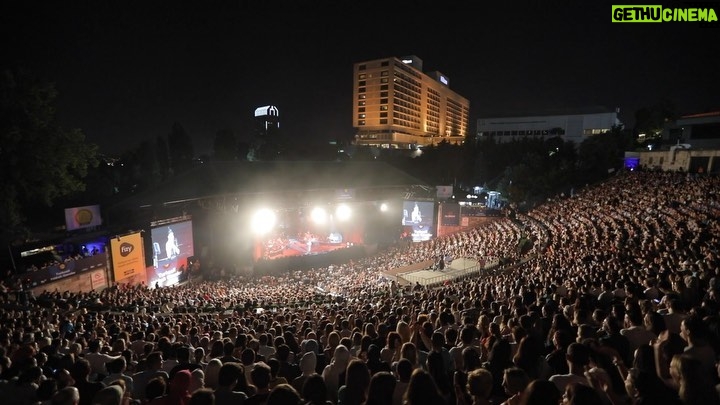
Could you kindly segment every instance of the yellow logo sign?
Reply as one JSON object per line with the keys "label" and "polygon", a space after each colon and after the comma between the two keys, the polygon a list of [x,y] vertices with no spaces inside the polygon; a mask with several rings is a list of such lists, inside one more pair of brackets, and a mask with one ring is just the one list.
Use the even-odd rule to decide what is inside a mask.
{"label": "yellow logo sign", "polygon": [[714,8],[694,8],[690,7],[684,8],[665,8],[660,5],[612,5],[612,22],[630,23],[643,22],[657,23],[662,22],[701,22],[706,23],[718,21],[717,13]]}

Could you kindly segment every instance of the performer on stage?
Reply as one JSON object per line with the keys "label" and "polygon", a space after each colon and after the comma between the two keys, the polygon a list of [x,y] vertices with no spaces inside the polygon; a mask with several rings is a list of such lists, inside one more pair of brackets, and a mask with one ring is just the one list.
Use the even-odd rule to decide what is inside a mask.
{"label": "performer on stage", "polygon": [[415,203],[411,216],[412,222],[416,224],[421,223],[422,219],[421,213],[417,203]]}
{"label": "performer on stage", "polygon": [[174,233],[171,228],[168,228],[168,238],[166,244],[166,249],[167,259],[171,259],[175,257],[181,253],[179,248],[178,241],[175,237]]}

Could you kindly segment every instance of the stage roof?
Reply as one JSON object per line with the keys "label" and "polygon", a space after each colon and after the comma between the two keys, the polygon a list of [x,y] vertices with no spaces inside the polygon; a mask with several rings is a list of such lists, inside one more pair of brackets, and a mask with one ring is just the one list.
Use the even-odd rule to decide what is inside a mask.
{"label": "stage roof", "polygon": [[186,202],[206,198],[231,195],[254,195],[267,193],[307,192],[323,190],[354,189],[386,189],[416,186],[429,187],[426,183],[384,162],[341,162],[321,161],[317,162],[297,161],[279,161],[277,162],[214,162],[201,164],[184,173],[170,179],[153,190],[141,193],[116,204],[111,209],[129,209]]}

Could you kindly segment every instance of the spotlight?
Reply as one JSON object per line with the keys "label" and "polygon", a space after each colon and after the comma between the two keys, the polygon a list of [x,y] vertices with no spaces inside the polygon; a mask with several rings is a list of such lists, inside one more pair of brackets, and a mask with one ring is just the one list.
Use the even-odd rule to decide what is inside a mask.
{"label": "spotlight", "polygon": [[387,212],[389,208],[387,204],[388,203],[381,203],[380,207],[380,211],[383,212]]}
{"label": "spotlight", "polygon": [[327,215],[326,210],[320,207],[315,207],[311,212],[311,218],[313,222],[319,225],[321,225],[325,223],[327,219]]}
{"label": "spotlight", "polygon": [[254,233],[261,235],[266,234],[272,230],[275,225],[276,219],[276,215],[272,210],[265,208],[266,209],[261,209],[254,214],[251,221],[251,228]]}
{"label": "spotlight", "polygon": [[351,214],[351,210],[349,206],[345,204],[340,204],[336,209],[336,210],[335,214],[338,220],[343,221],[350,219]]}

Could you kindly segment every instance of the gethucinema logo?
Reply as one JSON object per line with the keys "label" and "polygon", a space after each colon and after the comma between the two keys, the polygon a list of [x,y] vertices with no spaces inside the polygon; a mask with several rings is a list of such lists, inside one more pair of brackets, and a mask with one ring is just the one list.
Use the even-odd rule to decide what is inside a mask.
{"label": "gethucinema logo", "polygon": [[661,5],[612,5],[612,23],[637,23],[648,22],[652,23],[669,22],[685,22],[718,23],[718,11],[712,7],[664,7]]}

